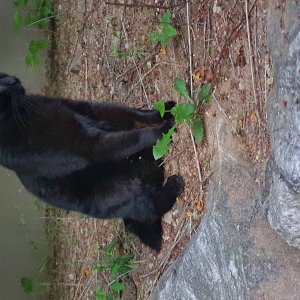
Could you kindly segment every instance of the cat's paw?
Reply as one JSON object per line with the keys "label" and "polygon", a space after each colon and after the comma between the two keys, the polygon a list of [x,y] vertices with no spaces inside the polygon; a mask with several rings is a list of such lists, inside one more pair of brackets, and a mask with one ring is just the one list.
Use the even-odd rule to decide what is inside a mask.
{"label": "cat's paw", "polygon": [[177,104],[173,101],[168,101],[166,102],[165,103],[165,108],[166,110],[170,110]]}

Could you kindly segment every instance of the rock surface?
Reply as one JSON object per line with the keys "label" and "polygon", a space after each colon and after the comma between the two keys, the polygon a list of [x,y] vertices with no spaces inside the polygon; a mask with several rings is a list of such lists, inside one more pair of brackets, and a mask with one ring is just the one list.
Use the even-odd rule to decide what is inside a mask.
{"label": "rock surface", "polygon": [[268,174],[270,181],[268,187],[270,191],[268,199],[268,219],[273,229],[285,240],[291,245],[300,249],[300,25],[299,21],[300,5],[293,1],[287,1],[284,13],[273,7],[274,14],[270,15],[269,35],[269,45],[275,65],[274,72],[275,76],[274,81],[274,86],[267,105],[270,128],[270,133],[272,148],[272,155]]}
{"label": "rock surface", "polygon": [[183,254],[169,269],[160,280],[155,294],[154,299],[248,299],[298,299],[300,292],[300,256],[298,250],[284,242],[270,227],[267,220],[264,207],[266,203],[262,194],[257,174],[245,164],[239,162],[233,158],[238,156],[237,149],[230,149],[229,141],[233,141],[234,137],[227,132],[223,121],[219,119],[217,126],[218,144],[226,147],[218,150],[219,156],[213,167],[219,170],[211,181],[206,201],[206,209],[201,223],[193,239],[189,244]]}
{"label": "rock surface", "polygon": [[272,155],[267,168],[267,190],[262,188],[260,174],[265,172],[263,167],[255,171],[242,159],[242,151],[235,146],[234,138],[226,126],[226,121],[218,116],[215,128],[215,135],[217,139],[217,152],[212,169],[216,170],[210,182],[203,219],[197,231],[180,258],[168,269],[159,282],[153,298],[165,300],[172,299],[190,299],[299,299],[300,291],[300,252],[296,247],[300,247],[300,85],[300,25],[299,21],[300,5],[293,1],[286,1],[285,11],[278,9],[275,3],[270,3],[269,12],[269,45],[275,65],[274,70],[275,74],[273,90],[269,97],[268,106],[268,116],[272,146]]}

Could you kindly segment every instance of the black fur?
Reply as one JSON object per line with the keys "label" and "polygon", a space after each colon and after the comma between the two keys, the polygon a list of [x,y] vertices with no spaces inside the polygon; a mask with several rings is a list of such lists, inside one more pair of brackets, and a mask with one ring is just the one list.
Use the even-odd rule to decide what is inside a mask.
{"label": "black fur", "polygon": [[[164,186],[164,174],[159,162],[154,161],[151,151],[156,140],[174,124],[172,115],[167,113],[163,120],[155,110],[139,110],[108,103],[98,104],[85,101],[77,101],[61,98],[54,98],[38,95],[27,95],[19,80],[15,77],[0,73],[0,163],[15,172],[28,190],[48,203],[61,208],[80,212],[98,218],[123,218],[126,228],[136,234],[145,244],[158,251],[161,247],[162,234],[161,219],[164,214],[171,209],[177,196],[182,192],[184,184],[182,178],[176,175],[169,178]],[[166,105],[169,109],[174,106],[174,102],[167,102]]]}

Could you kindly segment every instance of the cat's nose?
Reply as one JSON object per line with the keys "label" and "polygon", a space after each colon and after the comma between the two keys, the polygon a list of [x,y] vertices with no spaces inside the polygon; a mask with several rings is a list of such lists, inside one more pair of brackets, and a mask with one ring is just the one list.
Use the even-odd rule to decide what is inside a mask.
{"label": "cat's nose", "polygon": [[15,84],[17,80],[16,79],[14,76],[11,76],[4,73],[0,73],[0,86],[9,86]]}

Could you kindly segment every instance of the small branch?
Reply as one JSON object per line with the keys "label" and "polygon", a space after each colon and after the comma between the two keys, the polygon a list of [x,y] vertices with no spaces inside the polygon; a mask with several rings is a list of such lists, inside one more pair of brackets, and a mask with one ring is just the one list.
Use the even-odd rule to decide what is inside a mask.
{"label": "small branch", "polygon": [[[243,16],[237,26],[235,26],[227,38],[221,50],[220,55],[216,63],[213,68],[214,69],[214,73],[216,76],[217,70],[217,69],[222,59],[225,52],[225,49],[228,45],[233,35],[241,29],[242,28],[240,28],[243,23],[245,18],[246,18],[246,14],[244,12]],[[257,0],[255,0],[249,12],[247,10],[247,14],[252,14],[251,13],[256,4]]]}
{"label": "small branch", "polygon": [[[192,66],[192,48],[191,43],[190,24],[189,5],[189,0],[186,0],[186,12],[187,24],[188,42],[188,46],[189,66],[190,86],[190,94],[192,98],[193,92],[193,85]],[[193,147],[195,160],[197,170],[199,179],[200,187],[200,189],[201,195],[203,191],[202,186],[202,180],[201,171],[198,158],[197,151],[197,150],[191,128],[189,128],[189,130]]]}
{"label": "small branch", "polygon": [[132,8],[137,8],[158,9],[173,9],[180,6],[180,5],[163,6],[159,5],[153,5],[141,3],[130,4],[124,3],[114,2],[110,2],[106,1],[105,4],[108,5],[120,6]]}
{"label": "small branch", "polygon": [[[248,6],[248,0],[245,0],[245,9],[246,23],[248,42],[249,53],[250,61],[250,68],[251,72],[252,86],[254,99],[256,106],[256,107],[259,111],[257,96],[256,91],[255,79],[254,77],[253,62],[253,57],[251,43],[251,39],[249,23]],[[260,125],[261,123],[260,113],[258,112],[257,111],[257,116],[259,123]],[[253,5],[252,9],[254,7]]]}
{"label": "small branch", "polygon": [[[135,67],[139,77],[142,88],[143,91],[145,96],[148,107],[151,108],[151,103],[148,96],[146,92],[146,89],[143,82],[143,78],[140,70],[133,56],[130,56],[130,58],[132,61]],[[127,42],[129,43],[129,39],[127,33],[123,19],[123,17],[121,17],[121,21],[124,34]]]}
{"label": "small branch", "polygon": [[189,6],[189,0],[186,0],[186,11],[187,25],[188,43],[188,49],[189,63],[190,81],[190,94],[192,98],[193,92],[193,85],[192,68],[192,53],[191,40],[190,27],[190,23]]}

